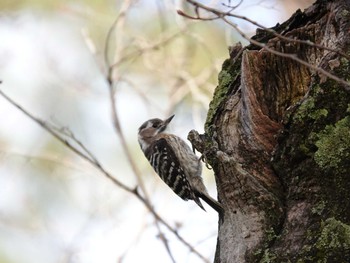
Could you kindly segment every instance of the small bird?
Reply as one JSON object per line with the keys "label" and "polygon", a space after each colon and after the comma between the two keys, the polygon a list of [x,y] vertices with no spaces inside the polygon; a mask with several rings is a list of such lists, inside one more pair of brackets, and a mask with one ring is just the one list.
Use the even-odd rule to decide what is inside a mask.
{"label": "small bird", "polygon": [[210,197],[203,183],[201,175],[202,169],[200,161],[187,144],[178,136],[164,132],[175,115],[163,120],[156,118],[148,120],[140,126],[138,134],[138,139],[140,146],[146,157],[156,172],[165,183],[180,197],[184,200],[194,200],[199,207],[205,210],[199,198],[203,200],[220,214],[224,211],[220,203]]}

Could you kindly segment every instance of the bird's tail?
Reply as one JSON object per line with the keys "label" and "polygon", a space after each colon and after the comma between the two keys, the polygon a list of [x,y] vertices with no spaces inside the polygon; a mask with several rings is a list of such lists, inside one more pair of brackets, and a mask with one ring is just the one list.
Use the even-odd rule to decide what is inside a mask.
{"label": "bird's tail", "polygon": [[[215,210],[221,215],[223,215],[224,211],[224,210],[221,204],[217,201],[211,197],[207,194],[206,193],[196,192],[197,196],[199,197]],[[205,210],[199,200],[198,198],[198,203],[195,199],[195,201],[203,210]]]}
{"label": "bird's tail", "polygon": [[199,207],[203,209],[205,211],[206,211],[201,202],[199,198],[197,197],[199,196],[195,196],[193,199]]}

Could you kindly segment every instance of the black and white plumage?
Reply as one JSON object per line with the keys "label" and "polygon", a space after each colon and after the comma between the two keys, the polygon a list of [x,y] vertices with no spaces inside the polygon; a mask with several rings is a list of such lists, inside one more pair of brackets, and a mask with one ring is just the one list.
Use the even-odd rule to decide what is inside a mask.
{"label": "black and white plumage", "polygon": [[189,146],[178,136],[164,132],[174,115],[164,121],[160,119],[151,119],[142,124],[139,129],[138,140],[142,150],[155,171],[168,186],[180,197],[184,200],[193,200],[204,210],[205,210],[199,198],[200,198],[206,202],[219,213],[223,213],[223,208],[217,201],[210,197],[203,183],[201,175],[202,169],[201,163],[195,154],[191,150]]}

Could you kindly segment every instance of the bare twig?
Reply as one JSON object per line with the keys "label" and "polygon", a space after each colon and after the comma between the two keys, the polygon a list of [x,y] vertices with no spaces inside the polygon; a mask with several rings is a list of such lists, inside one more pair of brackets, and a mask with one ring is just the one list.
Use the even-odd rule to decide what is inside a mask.
{"label": "bare twig", "polygon": [[[111,26],[107,34],[104,51],[104,59],[106,63],[106,65],[110,65],[109,56],[110,47],[109,47],[113,33],[117,26],[119,24],[124,21],[126,15],[129,8],[130,8],[132,1],[130,0],[126,1],[124,1],[118,16],[117,17]],[[118,49],[120,45],[116,45],[117,47]]]}
{"label": "bare twig", "polygon": [[62,134],[70,139],[76,143],[87,155],[90,158],[95,162],[98,162],[95,157],[92,153],[81,141],[77,139],[72,131],[67,127],[59,127],[56,125],[55,125],[47,123],[45,124],[49,126],[48,127],[59,134]]}
{"label": "bare twig", "polygon": [[182,34],[188,29],[184,28],[179,31],[173,33],[166,37],[164,37],[156,42],[146,47],[142,48],[138,48],[135,50],[129,52],[124,55],[120,56],[117,61],[113,63],[109,68],[112,70],[116,67],[129,60],[131,60],[138,57],[144,53],[148,51],[156,50],[160,47],[165,45],[176,39],[178,37],[182,35]]}

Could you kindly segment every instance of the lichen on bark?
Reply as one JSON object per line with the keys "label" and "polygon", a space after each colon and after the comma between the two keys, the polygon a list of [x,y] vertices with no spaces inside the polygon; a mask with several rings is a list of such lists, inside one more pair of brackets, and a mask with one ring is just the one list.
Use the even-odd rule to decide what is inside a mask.
{"label": "lichen on bark", "polygon": [[321,223],[321,228],[320,234],[315,244],[316,249],[316,253],[317,260],[326,262],[329,260],[338,260],[339,263],[347,254],[347,258],[350,259],[350,226],[339,221],[333,217],[327,219]]}
{"label": "lichen on bark", "polygon": [[327,125],[323,131],[319,133],[318,139],[315,144],[318,148],[315,154],[315,160],[319,167],[323,169],[336,169],[340,170],[349,168],[345,165],[350,161],[350,117],[346,115],[346,117],[340,120],[333,125]]}
{"label": "lichen on bark", "polygon": [[220,106],[222,106],[222,104],[226,99],[226,97],[230,95],[234,86],[232,83],[234,83],[240,75],[240,58],[238,61],[234,61],[234,63],[228,58],[223,64],[222,68],[218,76],[218,85],[214,92],[212,101],[210,103],[205,126],[205,130],[208,135],[211,135],[211,127],[214,115],[219,113]]}

